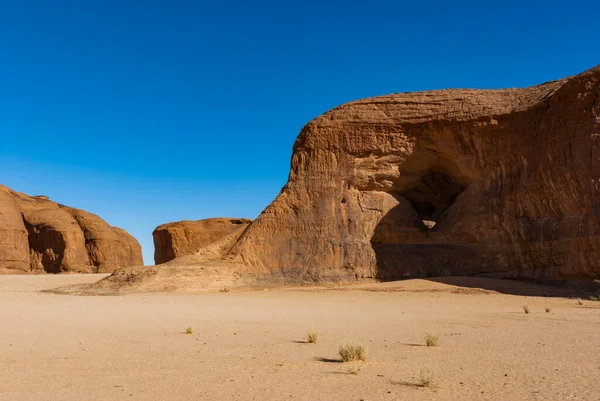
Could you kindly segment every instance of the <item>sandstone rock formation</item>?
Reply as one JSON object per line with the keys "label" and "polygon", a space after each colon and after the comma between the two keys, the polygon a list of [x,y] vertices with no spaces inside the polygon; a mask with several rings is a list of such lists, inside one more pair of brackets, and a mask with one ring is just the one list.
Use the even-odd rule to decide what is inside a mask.
{"label": "sandstone rock formation", "polygon": [[72,272],[111,272],[121,267],[143,264],[140,245],[135,239],[123,230],[110,226],[102,219],[95,215],[55,203],[42,196],[31,197],[11,190],[0,184],[0,270],[7,272],[45,272],[49,273]]}
{"label": "sandstone rock formation", "polygon": [[235,237],[232,245],[239,236],[252,220],[247,219],[238,218],[213,218],[197,221],[183,221],[165,224],[161,225],[154,230],[153,235],[155,251],[154,255],[155,263],[160,264],[164,263],[184,255],[192,255],[204,248],[220,240],[233,234]]}
{"label": "sandstone rock formation", "polygon": [[168,269],[124,269],[84,291],[165,290],[215,287],[213,279],[221,273],[228,284],[311,282],[375,279],[383,280],[446,275],[477,275],[526,278],[547,281],[600,278],[600,65],[576,76],[523,89],[487,90],[447,90],[394,94],[351,102],[338,107],[306,124],[295,143],[288,182],[274,201],[244,231],[234,245],[215,263],[215,251],[206,260],[201,253],[177,267],[178,258],[168,263]]}
{"label": "sandstone rock formation", "polygon": [[141,247],[135,238],[121,228],[109,226],[105,221],[98,216],[82,210],[61,206],[67,210],[79,225],[85,237],[85,245],[90,262],[94,270],[101,272],[111,272],[120,267],[139,265],[143,265],[141,252]]}
{"label": "sandstone rock formation", "polygon": [[[249,226],[227,257],[239,263],[241,274],[276,275],[307,280],[366,278],[392,279],[441,275],[475,275],[514,276],[548,280],[600,277],[600,65],[577,76],[524,89],[488,90],[448,90],[397,94],[356,101],[337,107],[305,125],[294,146],[289,180],[276,200]],[[431,229],[423,221],[434,221]]]}

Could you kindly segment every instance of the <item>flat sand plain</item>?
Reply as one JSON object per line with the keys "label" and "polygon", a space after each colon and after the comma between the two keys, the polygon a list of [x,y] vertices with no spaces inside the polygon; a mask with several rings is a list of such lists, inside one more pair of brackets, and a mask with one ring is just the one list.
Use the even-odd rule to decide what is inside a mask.
{"label": "flat sand plain", "polygon": [[[549,290],[516,282],[476,279],[417,280],[336,288],[284,289],[196,294],[138,294],[119,296],[70,296],[39,292],[57,286],[98,280],[102,275],[46,275],[42,276],[0,276],[0,400],[346,400],[600,400],[600,302],[557,297]],[[365,345],[368,359],[362,363],[339,363],[338,347],[346,342]],[[418,386],[420,370],[431,370],[437,386],[435,390]],[[427,331],[440,335],[438,347],[423,346]],[[318,330],[318,344],[303,342],[308,330]],[[527,304],[531,312],[525,315],[522,306]],[[523,296],[531,293],[551,296]],[[193,334],[183,333],[191,326]]]}

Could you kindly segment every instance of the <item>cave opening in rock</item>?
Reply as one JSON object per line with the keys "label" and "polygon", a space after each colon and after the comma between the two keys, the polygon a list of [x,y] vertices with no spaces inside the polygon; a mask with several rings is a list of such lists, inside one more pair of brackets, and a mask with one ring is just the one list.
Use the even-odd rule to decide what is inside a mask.
{"label": "cave opening in rock", "polygon": [[48,273],[60,273],[66,247],[64,239],[57,231],[49,229],[45,227],[35,226],[25,221],[25,225],[29,235],[28,235],[31,263],[33,270],[42,270]]}
{"label": "cave opening in rock", "polygon": [[459,196],[467,187],[467,182],[454,177],[461,177],[435,169],[428,169],[401,189],[390,194],[398,200],[398,204],[384,215],[375,228],[371,241],[376,260],[377,278],[383,280],[394,280],[411,277],[424,277],[441,274],[444,267],[443,260],[436,259],[436,253],[448,245],[442,242],[438,243],[438,234],[452,228],[447,225],[456,220],[448,217],[448,212]]}
{"label": "cave opening in rock", "polygon": [[397,194],[410,201],[423,223],[425,228],[432,229],[437,225],[445,212],[452,205],[459,194],[465,190],[465,187],[457,183],[444,173],[437,171],[430,171],[423,175],[417,183],[406,190]]}

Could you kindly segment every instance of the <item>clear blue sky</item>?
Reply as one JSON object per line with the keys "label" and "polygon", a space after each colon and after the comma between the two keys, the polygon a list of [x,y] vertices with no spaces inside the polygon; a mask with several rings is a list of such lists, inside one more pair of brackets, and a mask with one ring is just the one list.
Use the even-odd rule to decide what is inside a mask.
{"label": "clear blue sky", "polygon": [[152,230],[163,222],[219,216],[254,217],[276,196],[287,177],[292,145],[301,127],[310,119],[339,104],[359,98],[395,92],[452,87],[498,88],[526,86],[578,73],[600,63],[599,1],[339,1],[212,1],[92,0],[0,1],[0,183],[32,195],[44,194],[59,202],[90,211],[131,232],[142,244],[147,265],[153,262]]}

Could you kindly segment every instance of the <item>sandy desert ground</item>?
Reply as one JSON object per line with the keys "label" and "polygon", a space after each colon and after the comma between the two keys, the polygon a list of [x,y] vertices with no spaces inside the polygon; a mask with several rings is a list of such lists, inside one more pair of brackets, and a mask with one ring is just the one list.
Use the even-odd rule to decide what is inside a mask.
{"label": "sandy desert ground", "polygon": [[[452,279],[437,281],[418,280],[327,289],[288,289],[197,294],[144,294],[120,296],[72,296],[43,293],[38,290],[100,279],[99,275],[63,275],[55,276],[0,276],[0,400],[15,400],[401,400],[600,400],[600,302],[554,297],[550,290],[546,297],[522,296],[539,290],[521,283]],[[339,363],[338,347],[346,342],[366,345],[368,361],[362,363]],[[421,370],[431,370],[437,383],[436,391],[417,386]],[[441,339],[438,347],[424,347],[425,332],[437,333]],[[310,329],[318,330],[318,344],[304,343],[304,335]],[[492,292],[476,287],[494,288],[519,295]],[[526,315],[521,307],[526,303],[532,312]],[[349,373],[350,368],[360,369],[357,375]],[[194,334],[184,334],[189,325]]]}

